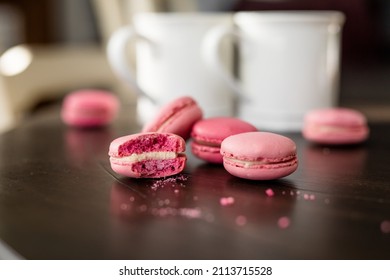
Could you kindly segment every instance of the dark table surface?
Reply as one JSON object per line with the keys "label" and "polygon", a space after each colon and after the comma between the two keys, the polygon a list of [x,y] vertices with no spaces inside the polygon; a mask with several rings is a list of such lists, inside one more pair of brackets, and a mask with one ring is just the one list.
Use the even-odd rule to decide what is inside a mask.
{"label": "dark table surface", "polygon": [[[299,133],[283,133],[297,142],[299,169],[290,176],[275,181],[250,181],[233,177],[221,166],[207,164],[193,157],[187,148],[188,163],[184,172],[178,176],[162,179],[130,179],[114,174],[110,167],[107,154],[109,144],[114,138],[139,131],[127,118],[118,119],[112,126],[102,129],[83,130],[67,127],[59,120],[58,107],[41,110],[19,127],[0,136],[0,238],[24,258],[31,259],[390,259],[390,166],[390,123],[370,123],[371,133],[369,140],[361,145],[341,147],[325,147],[313,145],[305,141]],[[234,204],[221,206],[220,198],[234,198]]]}

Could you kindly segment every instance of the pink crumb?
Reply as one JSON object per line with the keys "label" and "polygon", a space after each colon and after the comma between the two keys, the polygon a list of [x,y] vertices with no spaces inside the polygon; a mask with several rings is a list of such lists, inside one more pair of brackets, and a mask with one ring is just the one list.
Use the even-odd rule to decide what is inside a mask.
{"label": "pink crumb", "polygon": [[127,203],[123,203],[120,205],[120,209],[123,210],[129,210],[130,209],[130,205],[126,204]]}
{"label": "pink crumb", "polygon": [[139,210],[140,212],[144,212],[147,211],[147,207],[148,209],[147,205],[144,204],[139,206]]}
{"label": "pink crumb", "polygon": [[384,220],[383,222],[382,220],[380,227],[382,232],[387,234],[390,233],[390,220]]}
{"label": "pink crumb", "polygon": [[284,229],[288,228],[290,224],[290,219],[288,217],[284,216],[279,218],[277,223],[279,227],[279,228]]}
{"label": "pink crumb", "polygon": [[152,215],[161,217],[182,216],[190,219],[194,219],[201,218],[202,214],[202,213],[201,209],[197,208],[183,208],[177,209],[169,207],[165,207],[161,208],[153,208],[151,211]]}
{"label": "pink crumb", "polygon": [[242,226],[246,225],[247,221],[247,218],[245,216],[241,215],[239,216],[237,216],[235,221],[238,226]]}
{"label": "pink crumb", "polygon": [[222,206],[226,206],[233,205],[235,201],[233,197],[224,197],[220,198],[220,203]]}
{"label": "pink crumb", "polygon": [[325,198],[325,201],[324,199],[325,204],[329,204],[330,203],[330,199],[329,198]]}
{"label": "pink crumb", "polygon": [[312,201],[316,199],[315,195],[313,194],[309,194],[305,193],[303,196],[304,199],[307,200],[312,200]]}
{"label": "pink crumb", "polygon": [[186,182],[188,180],[188,176],[183,174],[180,174],[172,177],[168,177],[155,180],[152,185],[151,188],[154,190],[168,186],[176,187],[181,186],[179,187],[183,187],[187,186],[182,182]]}
{"label": "pink crumb", "polygon": [[198,208],[184,208],[180,209],[180,215],[191,219],[200,218],[202,213],[200,209]]}
{"label": "pink crumb", "polygon": [[274,191],[270,188],[268,188],[265,192],[268,197],[270,197],[274,196]]}

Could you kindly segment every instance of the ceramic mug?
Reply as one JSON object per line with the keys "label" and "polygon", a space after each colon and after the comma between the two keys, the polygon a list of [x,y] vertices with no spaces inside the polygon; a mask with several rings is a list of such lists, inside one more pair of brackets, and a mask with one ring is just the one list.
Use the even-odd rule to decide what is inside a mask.
{"label": "ceramic mug", "polygon": [[[222,115],[229,116],[233,114],[234,96],[232,91],[226,84],[203,60],[202,49],[204,36],[212,28],[219,25],[232,26],[232,14],[228,13],[141,13],[134,16],[133,26],[125,26],[115,31],[109,39],[107,46],[107,54],[109,62],[116,74],[130,85],[138,95],[137,113],[140,124],[150,121],[158,108],[171,100],[184,95],[192,96],[202,108],[205,117],[218,116]],[[232,44],[224,41],[219,48],[218,53],[221,62],[227,69],[231,69],[233,64]],[[132,67],[128,59],[128,43],[135,43],[135,61],[136,67]]]}
{"label": "ceramic mug", "polygon": [[[341,12],[333,11],[257,11],[255,12],[239,12],[234,15],[234,28],[230,25],[222,25],[215,27],[209,31],[204,42],[203,55],[208,64],[212,67],[241,98],[238,108],[238,117],[250,122],[261,129],[276,131],[298,131],[302,128],[304,115],[308,110],[321,107],[331,107],[337,105],[338,95],[340,60],[340,42],[344,16]],[[218,48],[225,37],[236,38],[238,47],[238,77],[233,76],[222,64],[218,56]]]}

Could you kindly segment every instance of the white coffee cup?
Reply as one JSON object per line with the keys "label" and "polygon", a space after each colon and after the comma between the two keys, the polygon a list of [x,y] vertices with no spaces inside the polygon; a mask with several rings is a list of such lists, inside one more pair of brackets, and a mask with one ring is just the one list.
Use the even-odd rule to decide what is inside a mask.
{"label": "white coffee cup", "polygon": [[[337,105],[338,97],[340,58],[340,45],[341,32],[344,21],[344,16],[341,12],[333,11],[258,11],[254,12],[238,12],[234,17],[234,26],[222,25],[215,27],[209,31],[204,42],[204,56],[207,62],[230,86],[241,98],[237,113],[239,117],[254,124],[261,129],[279,131],[299,131],[302,127],[304,114],[311,109],[322,107],[331,107]],[[226,37],[235,38],[238,42],[238,78],[234,77],[230,72],[226,71],[218,56],[218,50],[222,41]]]}
{"label": "white coffee cup", "polygon": [[[108,42],[107,49],[107,54],[109,62],[116,74],[130,85],[139,96],[137,107],[138,118],[140,123],[148,122],[154,115],[157,109],[171,100],[184,95],[193,97],[202,108],[205,117],[218,116],[222,115],[229,116],[233,114],[234,93],[219,76],[203,61],[202,50],[203,40],[206,33],[212,28],[219,25],[233,26],[232,13],[141,13],[135,15],[132,26],[125,26],[113,33]],[[227,69],[231,69],[233,63],[232,44],[228,42],[223,42],[222,47],[217,51],[221,62]],[[135,43],[135,56],[136,68],[132,67],[128,57],[128,43]]]}

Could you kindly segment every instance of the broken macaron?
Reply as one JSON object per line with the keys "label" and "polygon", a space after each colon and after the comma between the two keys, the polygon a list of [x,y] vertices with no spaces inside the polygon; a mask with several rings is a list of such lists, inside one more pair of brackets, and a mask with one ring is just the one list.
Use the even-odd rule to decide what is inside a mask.
{"label": "broken macaron", "polygon": [[169,133],[163,133],[152,132],[148,133],[139,133],[120,137],[112,141],[109,148],[109,152],[111,168],[118,174],[134,178],[159,178],[174,175],[179,173],[184,169],[186,162],[185,147],[185,142],[183,138],[177,135]]}

